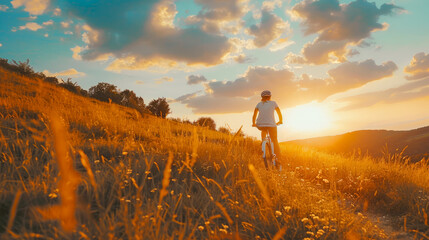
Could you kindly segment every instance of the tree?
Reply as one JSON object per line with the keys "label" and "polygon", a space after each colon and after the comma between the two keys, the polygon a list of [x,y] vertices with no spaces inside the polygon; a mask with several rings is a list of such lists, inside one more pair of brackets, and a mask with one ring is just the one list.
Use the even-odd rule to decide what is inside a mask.
{"label": "tree", "polygon": [[214,120],[212,118],[208,117],[203,117],[199,118],[196,122],[195,120],[195,124],[203,127],[207,127],[212,130],[215,130],[216,128],[216,124]]}
{"label": "tree", "polygon": [[5,67],[3,68],[8,68],[9,64],[7,59],[1,58],[0,59],[0,66]]}
{"label": "tree", "polygon": [[179,118],[170,118],[168,119],[174,122],[181,123],[182,123],[182,120]]}
{"label": "tree", "polygon": [[229,128],[225,127],[219,127],[218,131],[226,134],[231,134],[231,132]]}
{"label": "tree", "polygon": [[43,73],[39,72],[35,72],[29,63],[31,61],[28,59],[24,62],[12,60],[10,64],[7,59],[0,58],[0,66],[6,69],[24,76],[45,79],[46,77]]}
{"label": "tree", "polygon": [[101,82],[94,86],[89,89],[89,93],[90,97],[106,102],[110,102],[110,100],[115,103],[120,104],[121,100],[121,97],[118,90],[116,86],[112,84],[106,83]]}
{"label": "tree", "polygon": [[182,123],[186,124],[193,125],[193,124],[190,120],[186,119],[182,120]]}
{"label": "tree", "polygon": [[148,105],[148,110],[154,114],[154,115],[159,117],[166,118],[168,114],[170,114],[171,113],[168,102],[167,101],[165,98],[159,98],[151,101]]}
{"label": "tree", "polygon": [[34,70],[33,69],[29,63],[29,59],[28,58],[26,62],[22,62],[20,61],[16,62],[15,60],[11,60],[15,68],[16,66],[16,71],[21,74],[27,76],[31,76],[35,74]]}
{"label": "tree", "polygon": [[136,109],[138,111],[143,114],[145,111],[146,110],[145,107],[144,101],[142,97],[138,97],[133,91],[126,89],[120,93],[120,105]]}
{"label": "tree", "polygon": [[72,92],[83,96],[87,96],[88,95],[87,91],[81,88],[76,82],[72,82],[70,77],[69,79],[68,77],[67,81],[61,83],[58,85]]}
{"label": "tree", "polygon": [[59,80],[55,77],[51,77],[53,76],[49,77],[46,77],[44,80],[47,82],[54,84],[59,84]]}

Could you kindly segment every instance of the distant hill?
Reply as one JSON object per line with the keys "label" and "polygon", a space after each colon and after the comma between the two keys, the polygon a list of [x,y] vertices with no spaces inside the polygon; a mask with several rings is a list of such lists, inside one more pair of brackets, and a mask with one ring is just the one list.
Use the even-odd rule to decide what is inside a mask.
{"label": "distant hill", "polygon": [[374,157],[381,157],[386,149],[391,153],[400,153],[405,147],[404,155],[410,156],[412,161],[418,161],[425,157],[425,158],[429,158],[429,126],[405,131],[381,130],[363,130],[346,133],[341,135],[321,137],[283,142],[286,144],[295,144],[305,146],[313,147],[330,152],[341,153],[351,153],[355,151],[360,151],[364,154],[367,153]]}

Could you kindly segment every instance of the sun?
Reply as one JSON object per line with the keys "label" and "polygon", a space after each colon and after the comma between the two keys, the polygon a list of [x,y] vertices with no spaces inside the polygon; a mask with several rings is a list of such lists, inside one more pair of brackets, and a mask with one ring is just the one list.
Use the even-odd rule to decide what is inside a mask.
{"label": "sun", "polygon": [[288,109],[284,117],[286,125],[290,128],[296,131],[307,132],[313,132],[325,130],[331,126],[331,120],[329,112],[326,107],[319,103],[311,103],[303,105]]}

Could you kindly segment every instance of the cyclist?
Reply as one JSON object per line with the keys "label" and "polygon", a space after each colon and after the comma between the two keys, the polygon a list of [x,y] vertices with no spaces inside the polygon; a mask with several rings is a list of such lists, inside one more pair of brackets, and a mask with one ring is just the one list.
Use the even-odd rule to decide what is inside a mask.
{"label": "cyclist", "polygon": [[[277,137],[277,125],[283,124],[283,118],[280,110],[276,102],[271,100],[271,92],[265,89],[261,94],[262,100],[256,106],[254,112],[252,120],[253,124],[251,126],[256,127],[261,131],[262,142],[266,136],[268,131],[274,146],[274,151],[278,159],[280,160],[281,154],[279,145]],[[279,122],[275,123],[274,111],[278,113]]]}

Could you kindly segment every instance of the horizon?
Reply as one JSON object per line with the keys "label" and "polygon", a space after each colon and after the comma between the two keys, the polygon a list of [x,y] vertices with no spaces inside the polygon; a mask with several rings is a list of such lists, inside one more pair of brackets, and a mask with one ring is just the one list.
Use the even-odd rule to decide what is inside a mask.
{"label": "horizon", "polygon": [[429,104],[429,26],[419,23],[429,19],[425,11],[429,6],[429,2],[399,0],[374,2],[365,0],[345,1],[279,1],[232,0],[228,3],[206,0],[184,1],[186,0],[116,1],[105,4],[99,1],[87,2],[13,0],[0,4],[0,57],[18,61],[29,60],[35,71],[65,79],[70,78],[86,90],[102,81],[113,84],[122,90],[130,89],[143,98],[146,104],[159,97],[168,98],[172,112],[169,116],[193,121],[201,117],[211,117],[219,127],[229,125],[233,131],[242,127],[247,136],[259,137],[259,131],[251,126],[251,117],[262,90],[269,89],[282,111],[285,125],[279,126],[279,142],[342,134],[359,130],[411,130],[429,125],[429,112],[421,111]]}
{"label": "horizon", "polygon": [[320,138],[333,137],[345,135],[351,133],[366,131],[385,131],[402,132],[406,132],[413,131],[426,128],[429,128],[429,125],[425,126],[424,126],[408,129],[399,130],[385,129],[364,129],[349,131],[346,132],[333,135],[326,135],[314,137],[306,138],[294,139],[283,141],[283,143],[288,142],[298,141],[303,140],[308,140]]}

